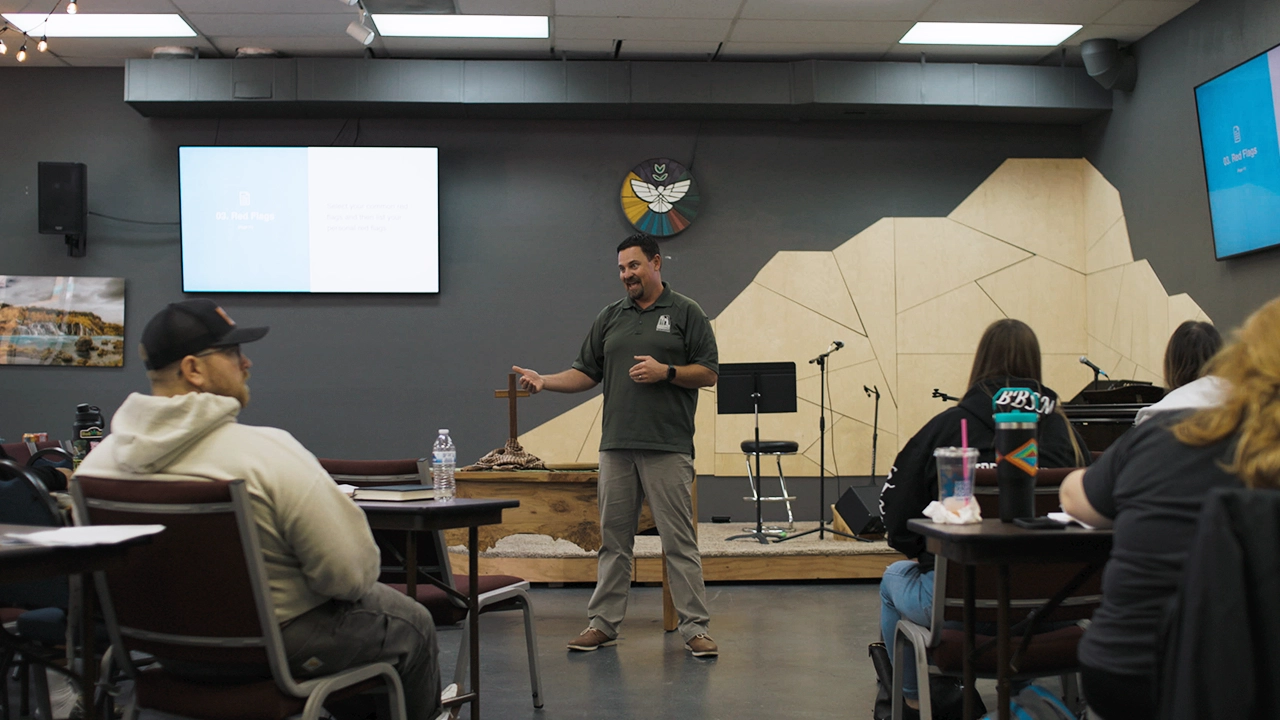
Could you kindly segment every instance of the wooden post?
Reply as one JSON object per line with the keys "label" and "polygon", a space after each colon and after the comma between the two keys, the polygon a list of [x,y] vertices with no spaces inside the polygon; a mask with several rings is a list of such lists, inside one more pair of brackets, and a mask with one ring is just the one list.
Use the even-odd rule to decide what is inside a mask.
{"label": "wooden post", "polygon": [[494,397],[501,399],[508,399],[509,411],[509,437],[513,442],[518,438],[517,414],[517,399],[523,397],[529,397],[528,391],[521,390],[517,390],[517,377],[515,373],[508,374],[508,386],[506,390],[496,390]]}

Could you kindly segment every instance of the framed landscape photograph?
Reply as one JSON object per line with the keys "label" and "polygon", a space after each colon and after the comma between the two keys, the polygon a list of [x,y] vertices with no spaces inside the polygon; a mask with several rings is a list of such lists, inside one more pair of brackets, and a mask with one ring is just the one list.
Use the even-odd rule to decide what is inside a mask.
{"label": "framed landscape photograph", "polygon": [[0,365],[55,365],[93,367],[122,367],[124,358],[125,282],[124,278],[94,277],[0,275]]}

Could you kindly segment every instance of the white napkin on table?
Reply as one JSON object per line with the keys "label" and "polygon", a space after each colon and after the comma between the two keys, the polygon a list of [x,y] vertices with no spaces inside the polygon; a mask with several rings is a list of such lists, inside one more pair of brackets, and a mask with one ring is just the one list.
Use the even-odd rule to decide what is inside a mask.
{"label": "white napkin on table", "polygon": [[923,514],[935,523],[944,524],[972,524],[982,522],[980,507],[974,498],[968,498],[962,501],[957,498],[948,498],[943,502],[933,501],[923,510]]}

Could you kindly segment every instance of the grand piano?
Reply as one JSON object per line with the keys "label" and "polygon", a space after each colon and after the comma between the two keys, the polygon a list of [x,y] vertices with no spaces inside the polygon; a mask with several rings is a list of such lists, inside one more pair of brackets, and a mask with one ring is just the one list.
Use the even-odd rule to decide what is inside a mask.
{"label": "grand piano", "polygon": [[1130,380],[1108,380],[1092,383],[1061,407],[1092,452],[1102,452],[1132,426],[1138,411],[1160,400],[1164,394],[1164,389],[1149,382]]}

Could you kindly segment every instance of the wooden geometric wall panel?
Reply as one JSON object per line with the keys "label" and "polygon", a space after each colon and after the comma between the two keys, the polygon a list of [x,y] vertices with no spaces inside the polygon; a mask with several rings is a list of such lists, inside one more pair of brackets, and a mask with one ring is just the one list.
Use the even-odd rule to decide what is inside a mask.
{"label": "wooden geometric wall panel", "polygon": [[1087,348],[1086,325],[1082,320],[1086,317],[1086,280],[1084,274],[1039,256],[1035,256],[978,280],[977,284],[1007,317],[1016,317],[1034,328],[1053,329],[1037,336],[1042,353],[1084,354]]}
{"label": "wooden geometric wall panel", "polygon": [[[784,472],[792,476],[816,476],[819,452],[817,367],[806,362],[838,338],[846,346],[829,358],[827,469],[860,476],[869,470],[874,403],[862,389],[874,385],[881,390],[878,472],[888,471],[898,447],[931,418],[951,405],[931,397],[934,387],[957,397],[964,394],[976,344],[988,323],[1006,316],[1023,320],[1036,331],[1041,346],[1044,381],[1066,401],[1092,380],[1092,372],[1077,361],[1085,353],[1114,379],[1158,380],[1169,332],[1185,319],[1209,320],[1193,299],[1183,293],[1170,297],[1146,260],[1133,261],[1120,195],[1096,169],[1083,159],[1008,159],[945,218],[882,218],[830,252],[780,250],[713,322],[722,363],[793,361],[797,367],[797,413],[761,415],[762,438],[797,441],[801,452],[783,459]],[[751,415],[716,415],[714,387],[699,392],[695,466],[698,474],[737,477],[746,475],[739,444],[753,435]],[[598,396],[520,436],[524,447],[550,462],[595,460],[599,441],[601,400]]]}
{"label": "wooden geometric wall panel", "polygon": [[958,222],[1081,272],[1085,271],[1082,161],[1067,159],[1011,159],[1006,161],[948,216]]}
{"label": "wooden geometric wall panel", "polygon": [[895,250],[895,219],[883,218],[834,250],[833,254],[856,308],[885,380],[885,385],[880,388],[892,401],[897,392],[896,329],[897,324]]}
{"label": "wooden geometric wall panel", "polygon": [[897,218],[894,225],[897,261],[896,270],[898,311],[902,312],[994,272],[1030,257],[1030,253],[946,218]]}
{"label": "wooden geometric wall panel", "polygon": [[805,308],[836,322],[855,332],[865,336],[861,321],[835,259],[831,253],[821,252],[784,252],[776,254],[757,275],[755,282]]}

